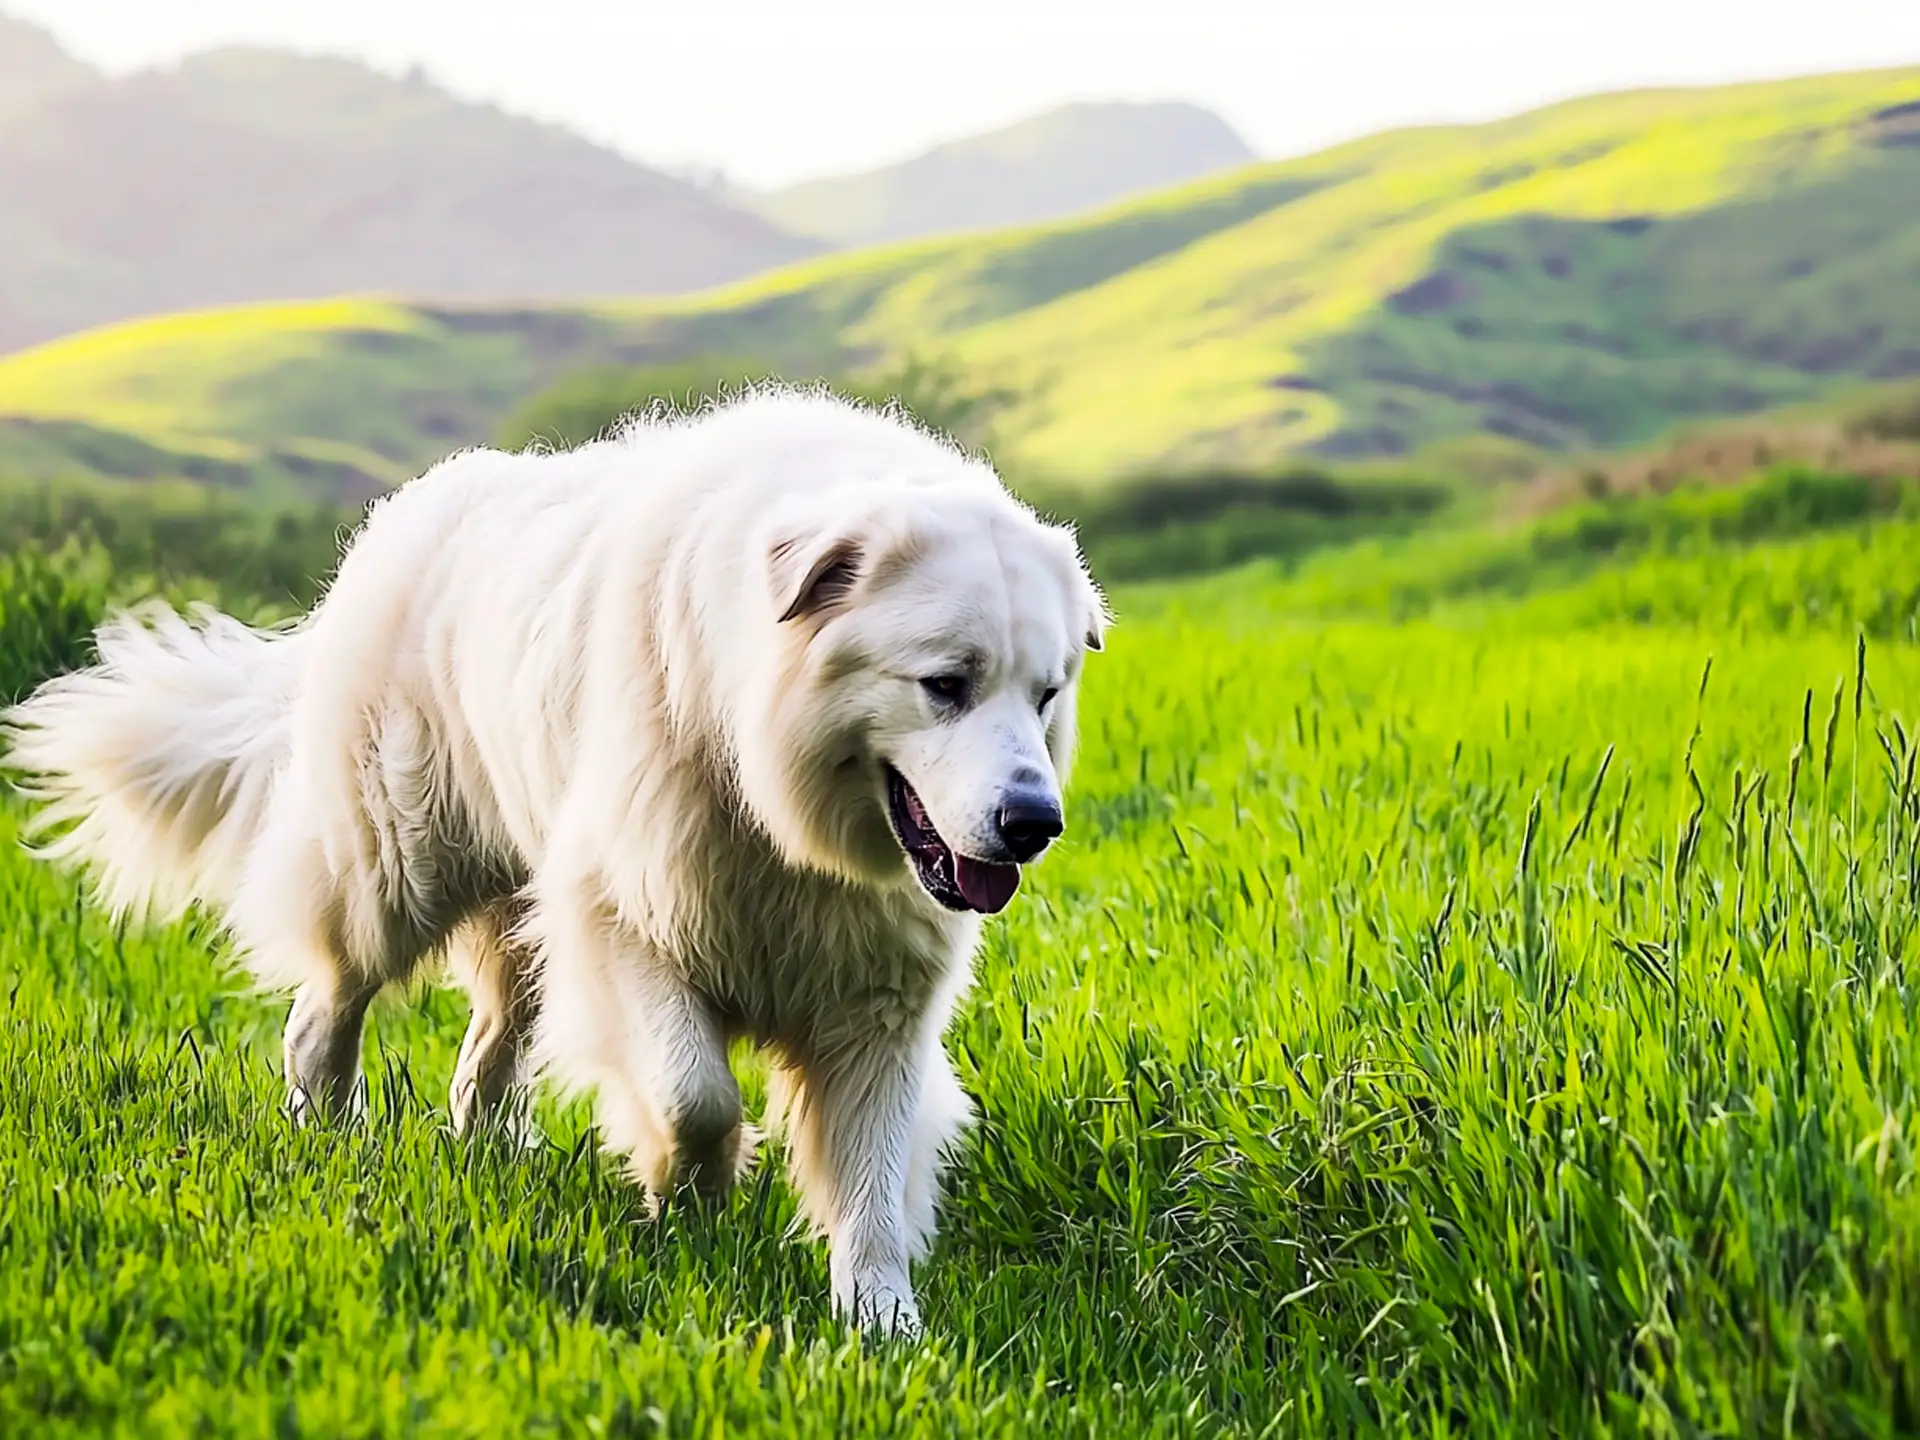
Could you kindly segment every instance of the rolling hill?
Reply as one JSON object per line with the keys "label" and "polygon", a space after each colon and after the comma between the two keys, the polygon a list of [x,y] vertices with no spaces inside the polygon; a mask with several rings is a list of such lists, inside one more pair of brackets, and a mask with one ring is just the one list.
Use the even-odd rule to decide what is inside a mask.
{"label": "rolling hill", "polygon": [[562,130],[457,100],[420,77],[390,78],[350,62],[261,50],[225,50],[192,57],[175,67],[106,80],[65,55],[41,30],[0,18],[0,350],[134,315],[248,301],[367,292],[475,298],[661,294],[699,289],[759,272],[821,249],[703,190],[657,173]]}
{"label": "rolling hill", "polygon": [[816,180],[744,201],[787,230],[844,246],[868,245],[955,232],[1033,224],[1061,218],[1247,164],[1255,158],[1246,143],[1216,114],[1191,104],[1110,102],[1068,105],[994,131],[945,144],[897,164],[866,173]]}
{"label": "rolling hill", "polygon": [[103,82],[91,69],[64,51],[47,31],[0,15],[0,123],[66,92]]}
{"label": "rolling hill", "polygon": [[998,418],[996,454],[1013,472],[1084,483],[1140,471],[1269,464],[1286,455],[1447,464],[1464,448],[1536,454],[1643,445],[1681,422],[1799,403],[1920,372],[1920,68],[1737,86],[1596,96],[1486,125],[1396,131],[1291,161],[1259,165],[1065,222],[831,255],[698,296],[555,308],[354,303],[217,312],[113,327],[0,360],[0,464],[41,468],[77,436],[99,454],[125,438],[220,467],[294,463],[373,485],[489,431],[501,408],[573,366],[717,353],[755,355],[806,374],[882,365],[912,351],[1017,397]]}

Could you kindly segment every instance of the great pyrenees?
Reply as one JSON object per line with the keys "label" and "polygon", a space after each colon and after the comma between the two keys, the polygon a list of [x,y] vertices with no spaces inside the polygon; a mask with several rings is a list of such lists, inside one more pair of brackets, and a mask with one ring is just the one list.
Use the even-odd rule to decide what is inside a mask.
{"label": "great pyrenees", "polygon": [[170,913],[196,902],[220,915],[253,974],[294,994],[283,1046],[291,1107],[311,1117],[359,1107],[362,1022],[375,995],[442,952],[473,1005],[450,1096],[456,1126],[508,1104],[534,1069],[596,1096],[599,1131],[651,1194],[726,1188],[753,1152],[727,1047],[743,1035],[769,1050],[774,1104],[806,1215],[828,1240],[834,1305],[861,1324],[912,1331],[920,1324],[908,1270],[933,1235],[940,1166],[969,1109],[940,1043],[983,923],[1012,900],[1022,872],[1059,834],[1083,654],[1099,649],[1107,612],[1070,532],[1044,523],[1007,493],[990,467],[901,419],[809,392],[761,389],[691,418],[657,417],[569,453],[461,453],[381,501],[350,545],[325,599],[295,626],[264,632],[212,611],[121,614],[99,630],[96,666],[49,682],[7,716],[12,763],[38,798],[44,853],[92,866],[104,900],[123,912]]}

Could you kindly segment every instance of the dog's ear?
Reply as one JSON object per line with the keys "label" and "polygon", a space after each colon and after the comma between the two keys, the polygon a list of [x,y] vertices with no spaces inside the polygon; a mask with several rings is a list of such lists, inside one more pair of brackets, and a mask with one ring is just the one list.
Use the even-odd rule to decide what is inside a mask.
{"label": "dog's ear", "polygon": [[1065,554],[1085,598],[1084,604],[1086,615],[1084,641],[1085,651],[1096,652],[1103,650],[1105,634],[1114,621],[1104,593],[1092,577],[1074,530],[1069,524],[1048,527]]}
{"label": "dog's ear", "polygon": [[1104,640],[1107,631],[1113,623],[1113,617],[1102,591],[1089,578],[1088,587],[1094,598],[1085,638],[1085,649],[1092,652],[1098,652],[1104,649]]}
{"label": "dog's ear", "polygon": [[768,552],[768,568],[773,602],[780,624],[805,616],[823,614],[845,599],[858,582],[864,558],[863,546],[855,536],[844,534],[815,534],[811,536],[786,536],[772,540]]}

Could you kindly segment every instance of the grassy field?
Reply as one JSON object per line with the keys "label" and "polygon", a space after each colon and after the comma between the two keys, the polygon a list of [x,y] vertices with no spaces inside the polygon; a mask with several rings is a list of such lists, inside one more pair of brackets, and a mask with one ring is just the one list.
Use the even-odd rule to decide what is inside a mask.
{"label": "grassy field", "polygon": [[276,1115],[279,1007],[243,993],[195,927],[119,933],[61,876],[0,856],[0,1434],[805,1434],[1899,1434],[1920,1424],[1920,999],[1919,532],[1909,513],[1872,506],[1794,530],[1713,499],[1708,522],[1642,523],[1610,546],[1555,542],[1593,521],[1397,541],[1116,597],[1123,621],[1092,675],[1068,841],[990,936],[951,1046],[984,1117],[959,1166],[939,1248],[921,1275],[930,1338],[915,1347],[865,1346],[830,1321],[823,1253],[786,1237],[795,1209],[778,1173],[763,1171],[721,1214],[673,1213],[652,1224],[574,1112],[549,1114],[550,1145],[527,1157],[446,1134],[441,1100],[464,1017],[444,993],[378,1012],[369,1045],[372,1123],[347,1134],[294,1132]]}
{"label": "grassy field", "polygon": [[998,420],[997,457],[1024,478],[1080,484],[1142,471],[1269,464],[1284,456],[1394,457],[1467,441],[1543,452],[1640,445],[1678,422],[1821,398],[1866,382],[1920,374],[1920,71],[1905,69],[1706,89],[1594,96],[1490,124],[1392,132],[1298,159],[1263,164],[1068,222],[833,255],[687,300],[561,308],[447,310],[394,301],[265,306],[131,323],[0,358],[0,459],[24,474],[66,463],[100,473],[148,473],[154,447],[204,467],[246,459],[266,475],[358,496],[492,429],[489,419],[571,368],[718,353],[753,357],[800,376],[887,367],[920,352],[1020,397]]}

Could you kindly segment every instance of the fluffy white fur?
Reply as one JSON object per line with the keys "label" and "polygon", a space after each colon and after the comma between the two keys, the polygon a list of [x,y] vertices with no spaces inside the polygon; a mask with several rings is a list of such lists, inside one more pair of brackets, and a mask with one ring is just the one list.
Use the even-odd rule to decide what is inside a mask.
{"label": "fluffy white fur", "polygon": [[[214,612],[125,614],[102,627],[96,667],[50,682],[8,716],[13,765],[34,778],[48,855],[92,865],[105,900],[124,911],[169,911],[197,901],[222,915],[245,962],[263,982],[295,989],[284,1056],[291,1102],[300,1113],[351,1111],[359,1102],[361,1025],[373,996],[443,951],[474,1006],[451,1097],[456,1124],[507,1103],[532,1060],[563,1084],[595,1091],[603,1136],[652,1192],[729,1184],[753,1148],[726,1047],[738,1035],[769,1047],[793,1175],[809,1216],[829,1242],[835,1303],[867,1324],[918,1325],[908,1268],[934,1232],[939,1163],[969,1108],[939,1043],[979,936],[980,916],[940,903],[909,862],[886,767],[897,769],[953,863],[1024,861],[1000,832],[1009,793],[1056,801],[1072,747],[1075,680],[1106,619],[1071,537],[1014,502],[988,467],[902,421],[813,394],[762,390],[690,420],[655,420],[569,454],[460,454],[379,503],[348,550],[330,594],[296,627],[260,632]],[[965,681],[957,698],[925,683],[941,676]]]}

